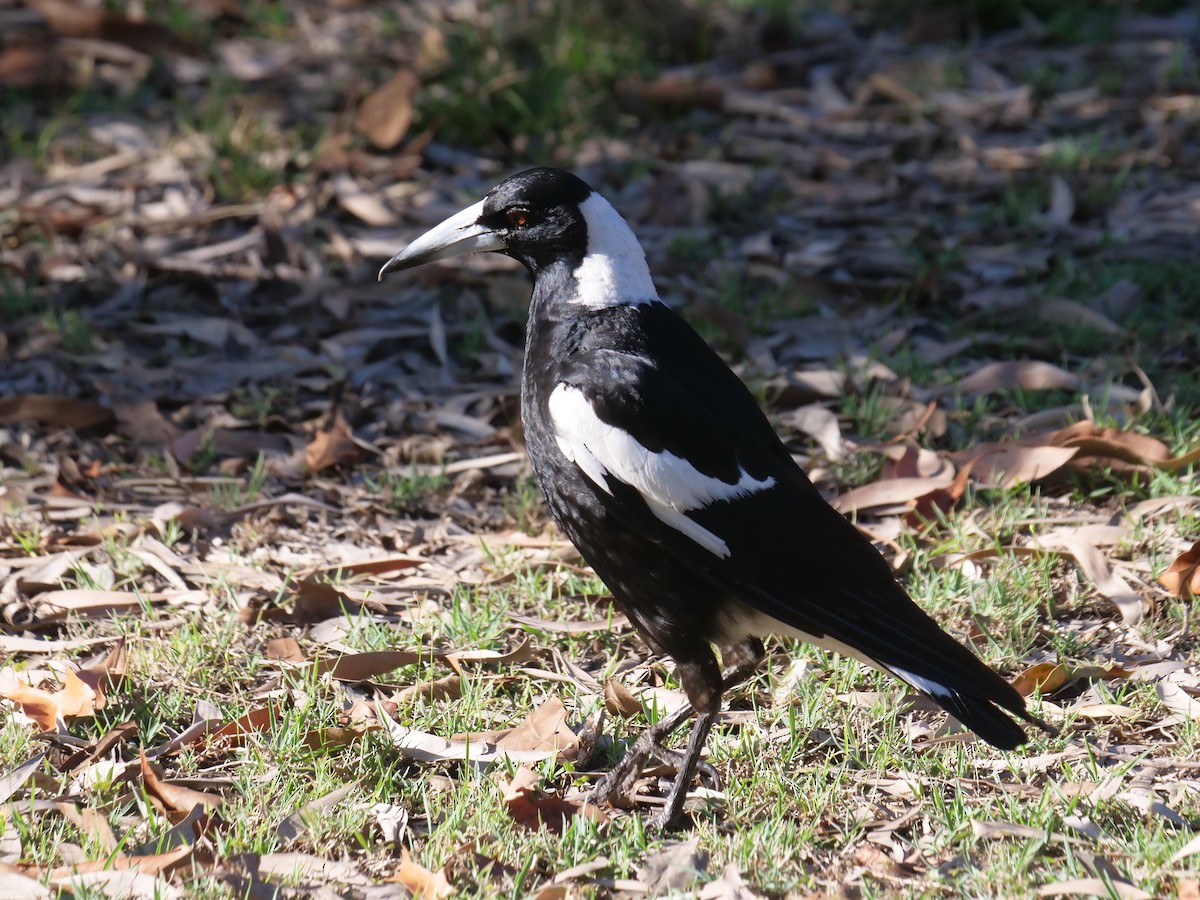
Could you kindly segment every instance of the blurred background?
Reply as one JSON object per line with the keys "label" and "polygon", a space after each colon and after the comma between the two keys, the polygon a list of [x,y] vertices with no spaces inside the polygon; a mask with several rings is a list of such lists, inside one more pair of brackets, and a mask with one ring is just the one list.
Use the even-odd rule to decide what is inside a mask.
{"label": "blurred background", "polygon": [[[886,437],[969,372],[993,360],[1044,360],[1067,374],[998,385],[1019,391],[987,414],[1004,429],[1047,407],[1071,406],[1082,386],[1104,413],[1174,403],[1200,400],[1196,238],[1200,209],[1198,13],[1192,3],[977,0],[973,2],[571,1],[274,3],[233,0],[126,3],[5,0],[0,18],[0,395],[60,397],[57,411],[22,406],[8,421],[95,425],[124,460],[199,472],[247,470],[262,454],[281,476],[361,461],[439,461],[520,444],[514,392],[528,282],[509,260],[488,256],[375,284],[377,266],[415,235],[519,168],[549,163],[574,169],[611,197],[645,243],[660,287],[768,398],[789,409],[815,399],[835,407],[854,435]],[[966,414],[938,425],[947,447],[996,433]],[[1030,406],[1018,392],[1031,387],[1066,391],[1059,397]],[[312,451],[313,435],[334,427],[343,440]],[[17,462],[39,435],[6,441]],[[853,484],[878,468],[834,472]]]}

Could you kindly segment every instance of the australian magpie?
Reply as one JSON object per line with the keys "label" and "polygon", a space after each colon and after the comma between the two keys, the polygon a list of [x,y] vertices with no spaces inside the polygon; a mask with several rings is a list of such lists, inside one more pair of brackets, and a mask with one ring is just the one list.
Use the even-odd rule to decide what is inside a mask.
{"label": "australian magpie", "polygon": [[[431,229],[384,264],[379,275],[470,252],[495,251],[519,260],[534,276],[522,381],[521,411],[532,469],[556,521],[605,583],[648,644],[672,657],[690,705],[646,730],[596,788],[596,798],[607,801],[628,791],[650,755],[673,762],[679,774],[655,825],[667,828],[677,821],[725,689],[752,674],[764,655],[763,636],[787,634],[859,659],[931,697],[986,742],[1007,750],[1024,743],[1025,733],[1009,714],[1053,732],[1027,711],[1022,696],[915,605],[870,542],[822,498],[781,442],[750,392],[699,335],[659,299],[640,243],[617,211],[578,177],[556,168],[534,168],[500,182],[481,200]],[[696,718],[685,753],[666,751],[660,743],[695,711]],[[713,646],[721,650],[725,673],[718,665]]]}

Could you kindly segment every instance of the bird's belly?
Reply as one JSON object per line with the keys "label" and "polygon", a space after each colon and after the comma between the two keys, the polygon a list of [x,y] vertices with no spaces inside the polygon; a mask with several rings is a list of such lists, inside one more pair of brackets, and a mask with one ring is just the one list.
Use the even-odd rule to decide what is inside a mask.
{"label": "bird's belly", "polygon": [[737,601],[732,601],[720,618],[718,625],[723,640],[733,644],[750,637],[764,638],[773,635],[795,638],[829,652],[835,652],[843,656],[856,659],[878,668],[860,652],[841,641],[825,635],[815,635],[786,624],[767,614],[749,607]]}
{"label": "bird's belly", "polygon": [[722,644],[721,612],[728,598],[699,573],[665,553],[660,545],[631,529],[611,514],[605,497],[564,458],[562,466],[546,460],[533,466],[555,521],[602,580],[645,639],[659,651],[674,654],[674,647],[700,641]]}

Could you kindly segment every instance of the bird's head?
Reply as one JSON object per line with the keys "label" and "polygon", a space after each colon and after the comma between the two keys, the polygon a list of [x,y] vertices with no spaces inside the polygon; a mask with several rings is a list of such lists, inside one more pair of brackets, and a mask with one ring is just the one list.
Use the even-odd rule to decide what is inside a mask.
{"label": "bird's head", "polygon": [[499,252],[517,259],[536,276],[557,264],[566,266],[575,283],[567,301],[590,307],[646,302],[657,298],[641,246],[617,210],[579,178],[563,170],[545,167],[520,172],[497,185],[479,202],[460,211],[417,238],[382,267],[378,276],[439,260],[475,252]]}

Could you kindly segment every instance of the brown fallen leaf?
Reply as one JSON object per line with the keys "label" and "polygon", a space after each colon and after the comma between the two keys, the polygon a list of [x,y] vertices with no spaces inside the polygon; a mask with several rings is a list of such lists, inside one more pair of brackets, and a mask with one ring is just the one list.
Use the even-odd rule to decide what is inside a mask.
{"label": "brown fallen leaf", "polygon": [[314,662],[313,667],[319,675],[329,674],[333,678],[340,681],[357,682],[366,681],[401,667],[412,665],[438,658],[441,654],[428,650],[416,651],[371,651],[343,655],[334,659],[321,659]]}
{"label": "brown fallen leaf", "polygon": [[102,696],[123,686],[127,669],[126,639],[122,637],[115,642],[111,650],[99,662],[82,667],[79,671],[79,677]]}
{"label": "brown fallen leaf", "polygon": [[519,751],[548,752],[555,751],[568,760],[579,746],[579,738],[566,723],[567,711],[559,698],[549,698],[496,743],[499,749]]}
{"label": "brown fallen leaf", "polygon": [[1074,389],[1078,387],[1078,379],[1072,374],[1049,363],[1032,360],[1019,360],[987,364],[955,383],[952,389],[961,394],[983,394],[1018,388],[1025,390]]}
{"label": "brown fallen leaf", "polygon": [[[133,870],[145,875],[155,875],[168,872],[185,863],[195,852],[195,846],[187,844],[164,853],[137,855],[120,855],[103,859],[78,863],[45,870],[43,876],[55,887],[68,887],[78,875],[104,872]],[[137,894],[121,892],[118,896],[137,896]]]}
{"label": "brown fallen leaf", "polygon": [[1109,877],[1104,879],[1098,878],[1079,878],[1046,884],[1037,888],[1036,893],[1038,897],[1063,896],[1089,896],[1116,897],[1120,900],[1152,900],[1153,895],[1145,892],[1128,882]]}
{"label": "brown fallen leaf", "polygon": [[1176,713],[1195,719],[1200,719],[1200,700],[1182,685],[1170,680],[1164,680],[1155,684],[1155,690],[1163,704]]}
{"label": "brown fallen leaf", "polygon": [[412,100],[420,84],[416,76],[408,69],[401,69],[390,79],[365,98],[359,109],[356,119],[356,126],[377,149],[386,150],[395,147],[407,132],[411,124],[413,115]]}
{"label": "brown fallen leaf", "polygon": [[937,489],[949,487],[953,482],[953,475],[948,472],[931,478],[917,477],[882,479],[850,490],[834,498],[831,503],[839,512],[848,515],[875,508],[910,505]]}
{"label": "brown fallen leaf", "polygon": [[321,728],[309,730],[303,737],[302,741],[307,748],[314,751],[332,750],[351,745],[361,739],[368,731],[381,726],[377,723],[369,726],[336,727]]}
{"label": "brown fallen leaf", "polygon": [[169,784],[161,780],[153,765],[148,761],[145,751],[140,750],[139,757],[142,779],[147,792],[152,797],[160,801],[165,809],[170,812],[189,813],[198,805],[206,810],[214,808],[224,803],[222,797],[182,786]]}
{"label": "brown fallen leaf", "polygon": [[532,830],[536,830],[544,826],[556,834],[561,834],[568,820],[578,815],[600,822],[608,821],[607,815],[597,807],[585,802],[568,800],[560,796],[546,794],[537,788],[541,778],[531,769],[521,765],[510,780],[501,786],[504,803],[511,817],[520,824]]}
{"label": "brown fallen leaf", "polygon": [[19,871],[10,870],[6,865],[0,863],[0,896],[19,898],[23,900],[51,900],[51,898],[61,896],[58,892],[53,893],[37,880],[26,875]]}
{"label": "brown fallen leaf", "polygon": [[404,850],[399,868],[393,875],[382,880],[387,882],[400,883],[409,890],[415,900],[439,900],[453,895],[456,891],[449,883],[444,870],[432,871],[412,861],[408,851]]}
{"label": "brown fallen leaf", "polygon": [[361,609],[360,605],[330,583],[311,579],[304,579],[295,583],[292,595],[293,605],[291,621],[300,624],[309,624],[348,614],[355,614]]}
{"label": "brown fallen leaf", "polygon": [[1115,664],[1108,667],[1086,666],[1071,666],[1067,664],[1046,662],[1034,665],[1016,676],[1011,682],[1014,688],[1023,696],[1029,697],[1036,690],[1043,694],[1050,694],[1078,680],[1107,679],[1111,678],[1126,679],[1132,674],[1130,670]]}
{"label": "brown fallen leaf", "polygon": [[50,87],[59,85],[65,81],[68,70],[62,52],[57,52],[59,45],[52,43],[20,44],[4,48],[0,53],[0,84],[19,88]]}
{"label": "brown fallen leaf", "polygon": [[198,743],[208,746],[235,747],[243,746],[248,735],[270,731],[281,718],[281,711],[278,707],[268,706],[255,709],[233,721],[210,733]]}
{"label": "brown fallen leaf", "polygon": [[1147,474],[1158,468],[1166,468],[1173,463],[1167,446],[1155,438],[1132,431],[1100,427],[1089,421],[1081,421],[1046,435],[1031,435],[1022,439],[1022,443],[1040,442],[1057,446],[1074,448],[1078,451],[1069,464],[1077,470],[1105,469],[1126,474],[1140,473]]}
{"label": "brown fallen leaf", "polygon": [[117,420],[118,431],[129,437],[135,444],[150,446],[169,444],[182,436],[181,429],[162,415],[156,402],[152,398],[138,401],[114,403],[113,410]]}
{"label": "brown fallen leaf", "polygon": [[305,460],[310,472],[316,473],[335,466],[353,465],[365,457],[367,451],[354,440],[349,425],[339,413],[328,427],[317,431],[305,451]]}
{"label": "brown fallen leaf", "polygon": [[986,485],[1003,489],[1007,489],[1017,485],[1044,479],[1062,469],[1079,451],[1074,447],[1006,445],[988,445],[969,459],[973,473],[977,480]]}
{"label": "brown fallen leaf", "polygon": [[354,781],[322,796],[310,801],[283,818],[275,828],[276,836],[285,841],[294,840],[310,829],[310,824],[317,815],[334,809],[350,793],[359,787],[358,782]]}
{"label": "brown fallen leaf", "polygon": [[397,705],[403,705],[421,699],[432,701],[443,699],[457,699],[462,696],[463,680],[460,675],[454,674],[431,681],[409,686],[402,689],[395,694],[393,699]]}
{"label": "brown fallen leaf", "polygon": [[137,722],[131,720],[116,725],[94,743],[81,748],[63,761],[59,766],[63,772],[74,773],[92,764],[107,754],[115,747],[135,737],[139,729]]}
{"label": "brown fallen leaf", "polygon": [[1146,612],[1147,600],[1126,581],[1111,565],[1106,555],[1093,543],[1085,539],[1079,531],[1055,536],[1054,543],[1069,555],[1098,592],[1117,607],[1125,625],[1132,626],[1140,622]]}
{"label": "brown fallen leaf", "polygon": [[54,692],[30,685],[23,679],[15,675],[0,680],[0,698],[10,700],[20,705],[25,715],[34,720],[43,731],[55,731],[60,718],[91,716],[104,705],[103,696],[79,677],[75,670],[67,669],[62,686]]}
{"label": "brown fallen leaf", "polygon": [[948,487],[935,489],[916,499],[916,505],[904,516],[904,523],[911,528],[919,528],[923,523],[936,521],[939,515],[948,514],[958,503],[965,492],[974,464],[972,460],[961,467]]}
{"label": "brown fallen leaf", "polygon": [[1200,541],[1196,541],[1192,547],[1178,556],[1158,579],[1159,584],[1170,593],[1185,599],[1196,599],[1200,594]]}
{"label": "brown fallen leaf", "polygon": [[288,662],[306,662],[307,658],[295,637],[287,637],[268,639],[266,653],[267,658]]}
{"label": "brown fallen leaf", "polygon": [[148,54],[162,52],[167,48],[179,48],[180,42],[171,30],[158,23],[135,20],[124,14],[101,7],[92,7],[63,0],[29,0],[29,5],[42,15],[55,33],[66,37],[92,39],[123,45]]}
{"label": "brown fallen leaf", "polygon": [[368,574],[381,574],[406,570],[424,564],[426,560],[409,556],[391,556],[382,558],[346,563],[339,563],[323,566],[317,569],[315,573],[330,575],[350,576]]}
{"label": "brown fallen leaf", "polygon": [[604,691],[605,707],[610,714],[626,718],[635,717],[643,712],[643,707],[640,701],[617,679],[609,678],[604,682]]}
{"label": "brown fallen leaf", "polygon": [[112,411],[93,402],[71,397],[39,394],[25,394],[0,399],[0,424],[19,423],[33,423],[52,428],[65,428],[80,431],[110,426],[114,421]]}

